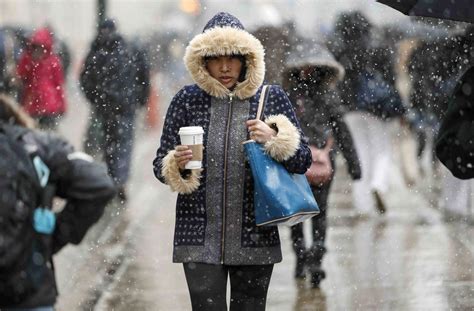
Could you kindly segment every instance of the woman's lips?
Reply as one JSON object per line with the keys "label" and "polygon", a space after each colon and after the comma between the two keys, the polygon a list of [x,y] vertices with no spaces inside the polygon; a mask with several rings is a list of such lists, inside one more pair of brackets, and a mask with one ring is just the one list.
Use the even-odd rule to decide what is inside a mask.
{"label": "woman's lips", "polygon": [[232,77],[221,77],[220,79],[223,84],[226,84],[232,81]]}

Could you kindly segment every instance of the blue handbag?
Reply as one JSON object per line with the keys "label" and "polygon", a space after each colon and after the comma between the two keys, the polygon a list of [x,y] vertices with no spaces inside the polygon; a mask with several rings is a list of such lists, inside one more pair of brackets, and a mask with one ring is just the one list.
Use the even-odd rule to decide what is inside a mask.
{"label": "blue handbag", "polygon": [[[254,201],[255,217],[257,226],[276,225],[293,225],[303,221],[319,214],[319,209],[307,180],[304,174],[293,174],[288,172],[283,165],[272,158],[264,151],[263,146],[253,140],[244,142],[244,149],[248,159],[252,173],[254,182]],[[267,91],[267,86],[263,86],[257,114],[257,119],[259,119],[263,108]]]}

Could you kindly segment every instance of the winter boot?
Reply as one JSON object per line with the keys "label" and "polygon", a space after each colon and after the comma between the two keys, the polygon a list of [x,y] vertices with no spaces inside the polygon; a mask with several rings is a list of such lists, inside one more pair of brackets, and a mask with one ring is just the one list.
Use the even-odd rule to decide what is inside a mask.
{"label": "winter boot", "polygon": [[128,197],[125,185],[123,185],[118,187],[117,195],[119,199],[122,204],[127,202],[128,198]]}
{"label": "winter boot", "polygon": [[295,278],[299,279],[303,279],[306,277],[305,274],[306,259],[304,258],[306,257],[305,252],[301,252],[303,253],[297,255],[296,261],[295,274]]}
{"label": "winter boot", "polygon": [[315,244],[308,251],[306,255],[306,264],[309,271],[311,275],[310,283],[313,288],[318,288],[320,283],[326,276],[324,271],[322,268],[322,260],[325,253],[326,249],[323,245]]}
{"label": "winter boot", "polygon": [[321,282],[326,276],[325,271],[321,269],[317,269],[320,271],[312,271],[311,274],[311,278],[310,283],[313,288],[319,288]]}
{"label": "winter boot", "polygon": [[305,279],[306,252],[306,248],[303,235],[303,228],[301,223],[292,227],[292,231],[293,249],[296,255],[296,264],[294,277],[298,279]]}

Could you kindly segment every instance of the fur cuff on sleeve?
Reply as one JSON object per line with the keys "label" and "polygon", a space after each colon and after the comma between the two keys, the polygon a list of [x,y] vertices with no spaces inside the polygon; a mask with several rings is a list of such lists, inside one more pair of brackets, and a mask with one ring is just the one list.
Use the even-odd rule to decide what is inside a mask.
{"label": "fur cuff on sleeve", "polygon": [[191,170],[191,174],[187,177],[183,178],[179,170],[179,168],[174,157],[175,151],[176,150],[172,150],[163,158],[162,163],[162,167],[161,172],[164,178],[166,183],[170,186],[172,191],[176,191],[181,194],[189,194],[198,189],[200,182],[199,180],[201,176],[201,169],[197,170]]}
{"label": "fur cuff on sleeve", "polygon": [[264,147],[266,151],[271,157],[280,162],[288,159],[294,155],[299,148],[300,140],[300,134],[298,130],[294,124],[283,114],[270,116],[265,120],[266,124],[272,127],[276,126],[278,130],[277,135],[267,142],[265,143]]}

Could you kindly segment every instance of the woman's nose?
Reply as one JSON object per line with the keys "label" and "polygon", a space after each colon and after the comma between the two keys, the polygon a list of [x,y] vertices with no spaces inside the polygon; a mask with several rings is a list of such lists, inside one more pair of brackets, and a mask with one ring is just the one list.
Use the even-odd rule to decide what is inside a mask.
{"label": "woman's nose", "polygon": [[223,60],[221,66],[221,70],[224,72],[226,72],[230,70],[230,64],[227,60]]}

